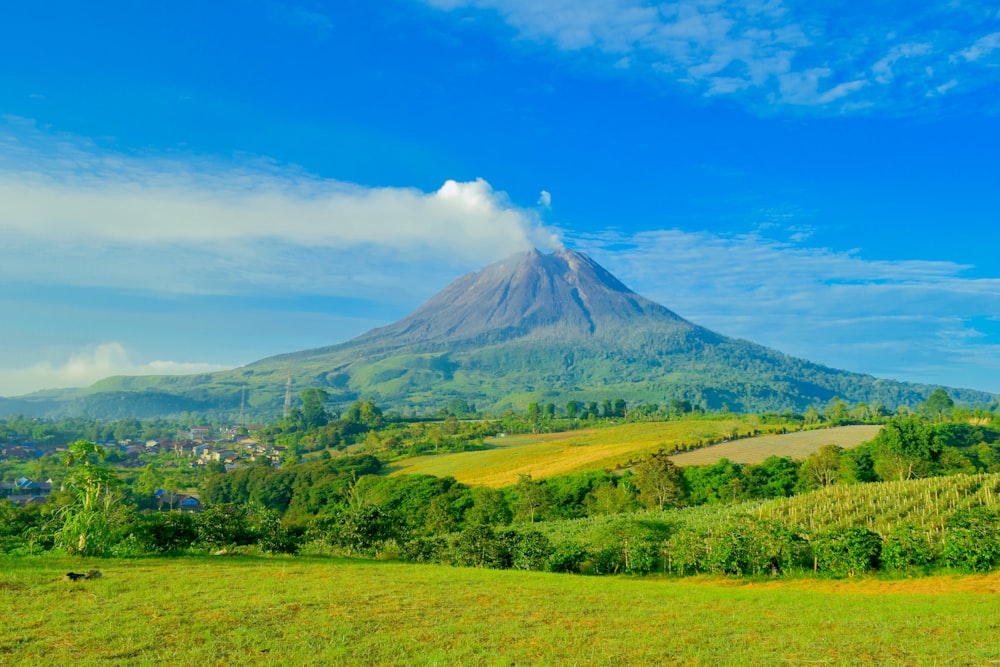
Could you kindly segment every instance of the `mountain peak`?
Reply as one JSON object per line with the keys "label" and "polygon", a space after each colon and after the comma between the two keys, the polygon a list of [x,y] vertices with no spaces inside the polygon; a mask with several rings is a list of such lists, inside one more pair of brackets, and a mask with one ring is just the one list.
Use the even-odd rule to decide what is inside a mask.
{"label": "mountain peak", "polygon": [[401,344],[468,341],[477,343],[505,341],[523,337],[575,339],[609,335],[626,327],[637,318],[655,318],[675,325],[683,320],[669,310],[638,295],[584,253],[563,249],[550,253],[532,249],[508,257],[481,270],[460,277],[405,318],[396,323],[365,334],[355,341],[378,339],[383,345],[393,340]]}

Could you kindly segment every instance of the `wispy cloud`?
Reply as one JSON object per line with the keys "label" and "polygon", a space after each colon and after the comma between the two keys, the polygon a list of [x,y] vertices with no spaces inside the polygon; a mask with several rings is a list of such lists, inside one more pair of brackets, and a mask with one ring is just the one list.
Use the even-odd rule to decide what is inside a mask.
{"label": "wispy cloud", "polygon": [[48,388],[85,387],[105,377],[117,375],[164,375],[197,373],[223,370],[223,366],[207,363],[155,360],[143,363],[133,361],[125,347],[119,342],[108,342],[90,346],[73,354],[66,360],[58,363],[42,362],[25,367],[4,369],[0,376],[0,395],[16,395]]}
{"label": "wispy cloud", "polygon": [[533,211],[517,207],[484,180],[445,183],[432,193],[410,188],[372,188],[316,177],[296,169],[246,159],[240,168],[195,158],[115,155],[71,138],[50,136],[33,129],[29,123],[12,119],[0,130],[0,230],[6,241],[0,249],[0,279],[99,286],[119,286],[194,293],[272,292],[356,295],[360,285],[384,283],[386,265],[437,265],[446,270],[475,267],[532,246],[553,247],[560,242]]}
{"label": "wispy cloud", "polygon": [[897,11],[892,7],[857,6],[854,11],[843,5],[775,0],[683,0],[662,4],[639,0],[423,0],[441,10],[476,10],[493,12],[525,39],[550,44],[563,53],[600,53],[608,66],[649,72],[708,96],[733,95],[760,112],[795,109],[834,113],[875,110],[891,113],[910,113],[927,106],[929,97],[988,88],[1000,82],[1000,18],[987,2],[937,2]]}
{"label": "wispy cloud", "polygon": [[804,246],[793,233],[790,241],[778,241],[762,233],[728,236],[674,229],[633,234],[613,233],[571,239],[574,245],[590,253],[633,288],[691,320],[725,334],[752,340],[791,354],[840,368],[863,370],[883,377],[950,384],[963,383],[977,388],[1000,391],[1000,358],[995,355],[1000,336],[1000,324],[994,317],[1000,310],[1000,279],[966,278],[969,267],[947,262],[909,260],[901,261],[867,260],[859,253]]}
{"label": "wispy cloud", "polygon": [[973,62],[981,60],[990,56],[1000,48],[1000,31],[983,36],[978,39],[969,47],[961,51],[958,56],[967,61]]}

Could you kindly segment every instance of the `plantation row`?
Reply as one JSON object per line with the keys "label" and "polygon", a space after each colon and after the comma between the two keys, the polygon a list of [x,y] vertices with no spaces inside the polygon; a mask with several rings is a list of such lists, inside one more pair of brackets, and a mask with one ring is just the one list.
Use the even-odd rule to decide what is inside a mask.
{"label": "plantation row", "polygon": [[620,517],[600,517],[540,524],[536,527],[552,544],[577,546],[585,555],[580,572],[592,567],[600,571],[691,573],[760,574],[806,569],[843,575],[877,569],[898,572],[947,568],[970,572],[984,572],[1000,565],[1000,473],[830,487],[790,498],[696,507]]}

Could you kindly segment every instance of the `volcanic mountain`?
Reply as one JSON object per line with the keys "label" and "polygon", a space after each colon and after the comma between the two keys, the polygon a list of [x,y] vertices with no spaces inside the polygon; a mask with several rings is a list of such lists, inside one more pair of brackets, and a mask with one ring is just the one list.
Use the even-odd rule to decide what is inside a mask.
{"label": "volcanic mountain", "polygon": [[[162,400],[171,406],[166,410],[236,410],[247,393],[252,411],[272,415],[280,410],[289,376],[294,388],[323,387],[338,404],[373,396],[380,406],[420,413],[435,411],[458,399],[489,412],[525,407],[529,402],[599,401],[624,397],[630,404],[685,399],[708,409],[728,408],[742,411],[801,410],[839,396],[850,403],[879,401],[889,408],[921,402],[935,387],[896,382],[828,368],[751,343],[714,333],[633,292],[585,254],[564,250],[547,255],[533,249],[459,278],[403,319],[338,345],[271,357],[234,370],[210,375],[151,378],[112,378],[99,382],[76,399],[79,410],[95,414],[99,396],[114,397],[117,410],[139,399],[151,411]],[[973,390],[949,390],[958,401],[989,403],[997,397]]]}

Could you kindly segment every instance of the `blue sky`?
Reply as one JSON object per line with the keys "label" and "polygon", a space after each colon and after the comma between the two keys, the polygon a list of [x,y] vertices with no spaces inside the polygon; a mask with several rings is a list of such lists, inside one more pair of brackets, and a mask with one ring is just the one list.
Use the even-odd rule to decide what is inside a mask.
{"label": "blue sky", "polygon": [[462,273],[524,248],[566,246],[587,252],[636,290],[702,325],[829,365],[884,377],[1000,391],[1000,165],[1000,9],[988,2],[873,3],[694,0],[656,4],[639,0],[400,0],[349,2],[74,3],[37,1],[0,8],[0,320],[0,396],[48,387],[84,385],[107,374],[181,372],[237,366],[272,354],[330,344],[399,318]]}

